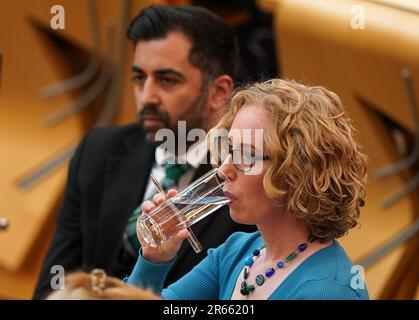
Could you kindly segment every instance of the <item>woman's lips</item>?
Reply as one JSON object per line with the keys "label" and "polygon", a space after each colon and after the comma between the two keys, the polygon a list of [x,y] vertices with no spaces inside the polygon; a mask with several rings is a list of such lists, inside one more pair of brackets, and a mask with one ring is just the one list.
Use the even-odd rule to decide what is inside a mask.
{"label": "woman's lips", "polygon": [[231,200],[226,204],[230,206],[236,201],[236,199],[231,193],[227,191],[223,191],[225,196]]}

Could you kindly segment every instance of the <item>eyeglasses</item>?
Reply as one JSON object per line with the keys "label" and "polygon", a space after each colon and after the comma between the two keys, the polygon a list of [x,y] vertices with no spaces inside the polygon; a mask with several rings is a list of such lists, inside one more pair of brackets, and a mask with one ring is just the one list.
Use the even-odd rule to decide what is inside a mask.
{"label": "eyeglasses", "polygon": [[217,137],[215,140],[215,145],[212,151],[213,155],[217,161],[218,165],[222,164],[231,153],[232,156],[233,164],[239,171],[246,172],[250,171],[257,161],[265,161],[271,159],[267,156],[258,156],[254,155],[254,151],[244,146],[240,149],[233,149],[229,143],[227,137]]}

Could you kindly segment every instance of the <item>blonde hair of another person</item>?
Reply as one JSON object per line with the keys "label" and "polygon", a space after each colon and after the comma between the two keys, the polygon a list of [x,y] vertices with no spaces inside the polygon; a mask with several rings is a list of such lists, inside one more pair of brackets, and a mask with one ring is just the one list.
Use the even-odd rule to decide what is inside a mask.
{"label": "blonde hair of another person", "polygon": [[80,272],[74,272],[65,277],[65,285],[63,289],[58,289],[51,293],[47,298],[47,300],[158,300],[162,297],[155,295],[152,291],[131,286],[116,278],[112,277],[108,277],[105,271],[101,269],[94,269],[89,273],[78,271]]}

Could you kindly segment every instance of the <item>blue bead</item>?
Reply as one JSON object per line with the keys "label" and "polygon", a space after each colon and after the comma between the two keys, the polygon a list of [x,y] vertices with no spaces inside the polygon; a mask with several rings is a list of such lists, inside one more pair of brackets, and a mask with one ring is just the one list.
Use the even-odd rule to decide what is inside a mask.
{"label": "blue bead", "polygon": [[298,248],[299,251],[302,252],[307,248],[307,244],[305,243],[303,243],[299,245]]}
{"label": "blue bead", "polygon": [[278,268],[282,268],[283,266],[283,262],[279,261],[278,263],[277,261],[277,266]]}
{"label": "blue bead", "polygon": [[261,250],[257,249],[253,251],[253,256],[259,256],[260,252],[260,251]]}
{"label": "blue bead", "polygon": [[265,274],[267,277],[271,277],[275,272],[276,271],[272,268],[268,268],[270,269],[266,270]]}
{"label": "blue bead", "polygon": [[248,257],[245,261],[245,265],[249,267],[250,267],[252,266],[254,262],[252,257]]}

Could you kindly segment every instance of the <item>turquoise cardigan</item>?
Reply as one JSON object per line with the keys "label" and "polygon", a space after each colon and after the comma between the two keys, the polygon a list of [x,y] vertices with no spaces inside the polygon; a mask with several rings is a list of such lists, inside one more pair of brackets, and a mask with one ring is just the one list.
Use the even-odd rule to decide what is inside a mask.
{"label": "turquoise cardigan", "polygon": [[[230,300],[237,280],[241,272],[246,258],[251,257],[253,250],[262,246],[263,240],[259,232],[249,233],[237,232],[230,236],[225,243],[215,249],[209,249],[206,257],[186,275],[165,289],[163,289],[164,280],[172,264],[153,264],[144,259],[140,253],[138,260],[127,282],[130,284],[144,288],[150,288],[167,299],[174,300]],[[359,285],[359,275],[351,273],[352,263],[338,242],[334,240],[330,246],[321,249],[310,256],[299,265],[278,287],[267,299],[272,300],[294,300],[305,299],[314,300],[319,299],[323,300],[348,299],[354,300],[363,299],[369,299],[367,288]],[[354,276],[358,278],[353,281],[356,288],[351,288],[351,280]]]}

